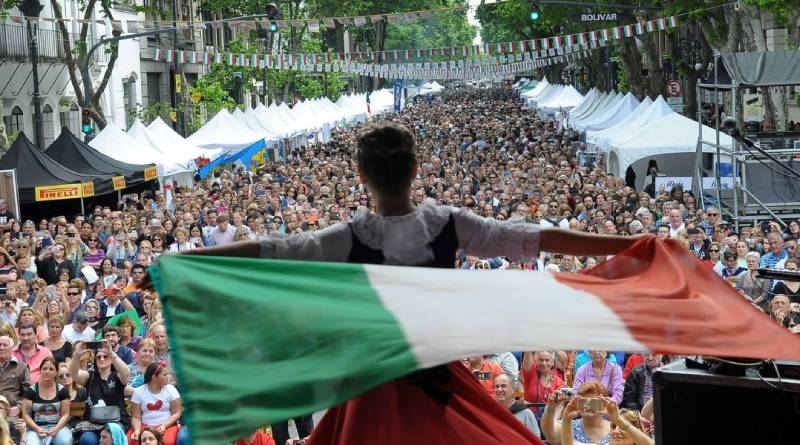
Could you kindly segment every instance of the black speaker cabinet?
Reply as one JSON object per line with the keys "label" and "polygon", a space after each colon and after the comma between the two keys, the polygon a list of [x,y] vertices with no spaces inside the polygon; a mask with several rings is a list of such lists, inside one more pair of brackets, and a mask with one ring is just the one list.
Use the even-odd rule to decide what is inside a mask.
{"label": "black speaker cabinet", "polygon": [[796,445],[800,442],[800,362],[779,362],[780,381],[776,376],[775,370],[771,365],[764,367],[761,373],[763,379],[750,369],[744,376],[736,376],[713,374],[705,370],[687,368],[685,360],[680,360],[663,367],[654,373],[654,409],[657,445],[743,444]]}

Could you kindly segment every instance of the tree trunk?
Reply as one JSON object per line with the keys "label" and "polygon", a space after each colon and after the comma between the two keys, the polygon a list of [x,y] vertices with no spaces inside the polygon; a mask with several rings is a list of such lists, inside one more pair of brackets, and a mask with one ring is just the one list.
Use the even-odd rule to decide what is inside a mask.
{"label": "tree trunk", "polygon": [[[762,93],[765,110],[765,121],[774,122],[776,130],[783,130],[786,124],[787,110],[786,102],[785,98],[786,92],[784,87],[767,87],[759,89]],[[752,5],[742,4],[742,9],[748,18],[745,21],[745,29],[750,35],[755,45],[757,51],[762,52],[770,51],[766,44],[765,34],[762,25],[762,10],[756,5]]]}
{"label": "tree trunk", "polygon": [[642,75],[642,65],[641,56],[636,44],[637,38],[622,39],[620,47],[620,54],[622,58],[623,64],[626,70],[626,75],[630,89],[636,97],[643,97],[649,95],[648,86],[648,80]]}
{"label": "tree trunk", "polygon": [[0,119],[0,156],[2,156],[9,150],[9,145],[6,132],[6,128],[3,119]]}

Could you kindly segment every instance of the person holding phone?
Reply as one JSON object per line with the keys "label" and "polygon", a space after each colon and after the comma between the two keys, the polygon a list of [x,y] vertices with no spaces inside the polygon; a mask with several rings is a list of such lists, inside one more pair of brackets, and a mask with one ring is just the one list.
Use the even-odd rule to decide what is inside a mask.
{"label": "person holding phone", "polygon": [[[558,391],[551,394],[541,420],[540,426],[544,436],[551,445],[564,445],[576,442],[587,444],[607,445],[611,443],[611,423],[604,418],[605,412],[605,406],[601,399],[607,395],[605,388],[597,382],[589,382],[582,385],[575,394]],[[558,422],[556,418],[562,419]]]}
{"label": "person holding phone", "polygon": [[114,413],[107,411],[104,418],[97,418],[92,414],[91,407],[103,406],[116,408],[117,413],[115,421],[122,425],[124,429],[130,426],[130,419],[125,408],[124,389],[128,382],[130,373],[128,367],[113,351],[108,341],[104,340],[100,342],[75,343],[74,357],[81,357],[88,347],[98,347],[95,356],[94,366],[89,372],[80,368],[80,360],[70,360],[69,371],[74,381],[87,389],[87,413],[89,426],[80,436],[79,445],[98,445],[99,441],[98,431],[109,419]]}
{"label": "person holding phone", "polygon": [[66,246],[62,243],[57,242],[43,251],[36,260],[36,264],[39,277],[44,279],[47,284],[56,284],[59,280],[59,274],[62,269],[66,269],[71,279],[75,277],[75,267],[72,261],[66,257]]}

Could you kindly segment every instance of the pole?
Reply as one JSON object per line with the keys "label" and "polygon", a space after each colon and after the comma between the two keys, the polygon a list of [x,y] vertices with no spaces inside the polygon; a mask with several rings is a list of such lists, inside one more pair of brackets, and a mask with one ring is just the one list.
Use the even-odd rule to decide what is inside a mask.
{"label": "pole", "polygon": [[[172,77],[171,81],[172,89],[172,95],[171,99],[173,108],[176,110],[176,121],[173,123],[174,127],[179,134],[183,135],[180,123],[179,123],[181,119],[178,116],[177,110],[180,104],[180,94],[178,90],[179,81],[177,80],[179,75],[178,67],[179,69],[178,57],[173,57],[172,66]],[[172,25],[173,47],[177,52],[178,46],[177,10],[177,0],[172,0],[172,13],[173,21]]]}
{"label": "pole", "polygon": [[[696,187],[699,192],[697,196],[698,196],[700,208],[705,208],[705,200],[702,185],[702,162],[704,138],[702,132],[703,127],[701,109],[699,105],[697,108],[698,134],[698,140],[696,152],[695,167]],[[701,89],[699,81],[695,86],[696,90],[697,100],[700,101]]]}
{"label": "pole", "polygon": [[716,143],[716,165],[714,165],[714,170],[716,185],[716,194],[717,202],[720,212],[722,211],[721,193],[720,174],[719,168],[720,158],[720,119],[719,93],[718,84],[718,64],[719,52],[715,50],[714,59],[714,81],[715,85],[714,90],[714,95],[715,113],[716,117],[715,121]]}
{"label": "pole", "polygon": [[33,87],[33,91],[32,95],[34,107],[35,139],[36,144],[41,150],[45,149],[44,145],[43,126],[41,108],[41,101],[39,87],[38,60],[38,24],[35,33],[29,17],[26,21],[27,32],[29,39],[29,47],[32,67]]}
{"label": "pole", "polygon": [[[739,222],[740,218],[739,214],[738,191],[739,193],[738,182],[738,143],[736,140],[732,140],[733,146],[731,147],[732,151],[731,159],[732,173],[732,178],[733,182],[732,186],[733,194],[733,212],[734,226],[736,233],[739,233]],[[732,110],[734,118],[736,117],[737,97],[737,88],[735,85],[732,90]]]}

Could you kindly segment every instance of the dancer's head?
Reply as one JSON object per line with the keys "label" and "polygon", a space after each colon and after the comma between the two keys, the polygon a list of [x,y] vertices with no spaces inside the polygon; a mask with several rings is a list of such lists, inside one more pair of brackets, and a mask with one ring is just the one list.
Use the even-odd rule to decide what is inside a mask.
{"label": "dancer's head", "polygon": [[414,136],[406,127],[392,123],[383,123],[366,127],[360,134],[358,138],[358,170],[362,180],[376,195],[387,197],[401,197],[410,193],[410,185],[416,175],[417,167],[414,146]]}

